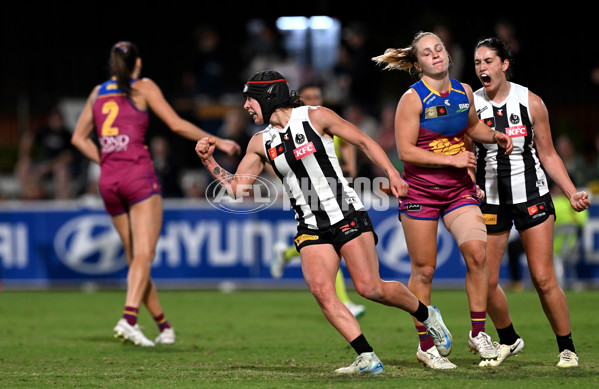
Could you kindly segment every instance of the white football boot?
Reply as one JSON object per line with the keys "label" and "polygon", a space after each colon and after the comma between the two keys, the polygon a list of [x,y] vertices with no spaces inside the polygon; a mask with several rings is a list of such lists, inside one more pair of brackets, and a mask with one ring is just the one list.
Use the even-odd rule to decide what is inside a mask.
{"label": "white football boot", "polygon": [[479,363],[479,366],[499,366],[503,361],[509,357],[516,355],[523,350],[524,346],[524,342],[520,337],[511,345],[501,344],[497,342],[493,342],[494,347],[499,350],[499,354],[497,359],[493,359],[483,360]]}
{"label": "white football boot", "polygon": [[114,328],[114,336],[123,340],[123,342],[128,341],[132,343],[137,346],[148,347],[153,347],[154,343],[145,336],[140,329],[138,325],[132,326],[122,317],[117,323],[117,324]]}
{"label": "white football boot", "polygon": [[458,367],[447,359],[447,358],[440,355],[436,347],[431,347],[429,350],[423,351],[419,344],[416,356],[419,361],[425,366],[427,366],[433,369],[444,370],[457,368]]}
{"label": "white football boot", "polygon": [[287,262],[284,257],[285,252],[289,246],[283,242],[279,241],[273,245],[273,258],[270,263],[270,271],[272,278],[276,279],[280,279],[282,276]]}
{"label": "white football boot", "polygon": [[498,358],[499,354],[499,350],[495,347],[490,336],[484,332],[480,332],[476,337],[472,338],[472,331],[470,331],[469,336],[468,345],[471,352],[480,354],[481,359],[494,359]]}
{"label": "white football boot", "polygon": [[364,314],[366,309],[364,305],[359,305],[350,301],[344,304],[349,310],[355,318],[359,318],[360,317]]}
{"label": "white football boot", "polygon": [[339,374],[356,375],[362,375],[369,374],[373,375],[380,374],[384,372],[384,368],[382,363],[378,357],[376,356],[374,352],[367,352],[359,355],[357,358],[350,366],[341,368],[335,370],[335,372]]}
{"label": "white football boot", "polygon": [[578,367],[578,355],[575,353],[571,351],[566,349],[559,354],[560,361],[558,362],[557,367],[564,368]]}
{"label": "white football boot", "polygon": [[433,339],[435,345],[441,356],[448,356],[451,352],[453,340],[450,332],[444,323],[440,312],[438,308],[434,306],[428,306],[428,311],[429,315],[428,319],[423,322],[424,325]]}
{"label": "white football boot", "polygon": [[157,344],[170,345],[175,343],[175,333],[173,329],[174,328],[165,328],[159,335],[155,340],[155,344]]}

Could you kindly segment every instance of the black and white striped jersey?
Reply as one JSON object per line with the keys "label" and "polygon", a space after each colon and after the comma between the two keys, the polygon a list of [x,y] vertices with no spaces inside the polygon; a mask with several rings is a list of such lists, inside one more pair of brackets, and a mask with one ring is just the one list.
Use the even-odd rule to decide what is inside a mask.
{"label": "black and white striped jersey", "polygon": [[512,83],[508,97],[502,103],[495,103],[488,98],[483,87],[474,93],[474,103],[479,118],[483,123],[496,130],[508,134],[513,140],[513,152],[509,155],[505,155],[505,150],[496,144],[483,144],[475,142],[477,160],[476,181],[477,185],[485,191],[485,202],[489,204],[518,204],[535,199],[549,192],[547,179],[534,147],[534,132],[529,109],[528,88]]}
{"label": "black and white striped jersey", "polygon": [[308,114],[309,106],[303,106],[293,109],[287,126],[282,130],[269,126],[262,132],[263,142],[266,155],[276,174],[281,179],[290,199],[290,203],[296,214],[296,219],[299,225],[313,229],[319,229],[326,228],[342,220],[354,211],[364,210],[364,206],[354,190],[344,177],[336,155],[334,142],[332,138],[322,136],[315,130],[310,122]]}

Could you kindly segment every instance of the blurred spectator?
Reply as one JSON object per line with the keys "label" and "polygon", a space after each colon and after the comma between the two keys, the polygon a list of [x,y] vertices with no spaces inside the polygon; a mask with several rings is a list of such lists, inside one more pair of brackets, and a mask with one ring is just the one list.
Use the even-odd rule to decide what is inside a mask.
{"label": "blurred spectator", "polygon": [[556,139],[555,146],[557,152],[563,161],[565,167],[573,182],[576,187],[580,187],[584,185],[589,181],[588,172],[588,168],[584,160],[580,154],[578,154],[574,144],[570,137],[566,134],[562,134]]}
{"label": "blurred spectator", "polygon": [[577,275],[576,266],[580,260],[580,240],[582,232],[582,228],[587,222],[589,215],[588,210],[577,212],[572,208],[569,200],[555,183],[551,181],[550,186],[550,191],[554,205],[556,217],[555,223],[554,244],[554,259],[558,281],[563,288],[566,284],[566,273],[570,276],[570,284],[576,286]]}
{"label": "blurred spectator", "polygon": [[506,43],[506,44],[511,51],[513,64],[512,69],[517,69],[513,74],[510,81],[524,85],[525,84],[529,85],[529,89],[537,89],[533,83],[539,77],[528,77],[526,72],[529,67],[524,65],[519,65],[521,62],[526,63],[527,61],[525,57],[529,50],[525,50],[525,44],[521,37],[517,36],[517,32],[515,24],[511,21],[501,17],[494,25],[495,36]]}
{"label": "blurred spectator", "polygon": [[[259,18],[248,21],[247,28],[247,40],[242,50],[242,57],[243,63],[247,64],[245,72],[240,76],[245,80],[253,75],[255,72],[267,69],[280,69],[279,65],[285,61],[287,54],[281,43],[281,39],[276,29]],[[287,73],[283,73],[288,77]]]}
{"label": "blurred spectator", "polygon": [[[354,125],[371,138],[376,139],[378,138],[380,131],[380,122],[374,117],[369,114],[358,103],[352,103],[344,107],[342,117]],[[376,175],[373,164],[369,162],[368,157],[363,152],[356,150],[357,154],[356,157],[358,169],[357,174],[358,177],[365,177],[374,178]]]}
{"label": "blurred spectator", "polygon": [[371,138],[375,139],[379,136],[380,130],[380,123],[378,119],[368,113],[362,106],[357,103],[351,103],[344,107],[343,112],[343,117],[357,127],[363,132]]}
{"label": "blurred spectator", "polygon": [[196,55],[194,63],[195,89],[195,94],[201,101],[218,102],[225,86],[225,73],[223,61],[223,55],[221,45],[219,32],[211,25],[202,25],[196,29],[194,34],[197,46]]}
{"label": "blurred spectator", "polygon": [[450,29],[445,24],[439,24],[434,27],[433,31],[443,42],[450,56],[451,63],[449,71],[450,73],[450,77],[462,81],[465,62],[465,56],[464,51],[461,45],[453,39],[453,35]]}
{"label": "blurred spectator", "polygon": [[167,139],[162,136],[156,136],[151,139],[150,146],[150,151],[156,174],[161,186],[163,197],[167,198],[171,197],[182,197],[183,193],[179,185],[179,178],[180,166],[173,154],[172,154],[170,145]]}
{"label": "blurred spectator", "polygon": [[380,122],[381,120],[381,129],[378,135],[375,139],[383,149],[397,170],[401,173],[403,172],[403,161],[400,160],[398,154],[395,139],[395,121],[396,105],[391,103],[385,103],[381,109]]}
{"label": "blurred spectator", "polygon": [[507,253],[508,267],[510,279],[510,289],[517,292],[522,291],[524,288],[522,281],[522,271],[521,258],[525,253],[522,241],[519,234],[513,226],[508,239],[507,248]]}
{"label": "blurred spectator", "polygon": [[348,57],[347,70],[350,81],[349,90],[350,98],[361,105],[368,112],[372,114],[378,113],[377,101],[371,96],[379,96],[380,86],[379,79],[380,73],[372,61],[373,53],[377,51],[372,49],[368,30],[365,24],[361,22],[352,22],[344,29],[343,38],[346,44]]}
{"label": "blurred spectator", "polygon": [[323,86],[323,99],[325,103],[325,106],[336,109],[349,103],[350,99],[351,75],[351,62],[350,51],[347,44],[341,41],[338,51],[337,61],[330,72],[322,79],[326,80]]}
{"label": "blurred spectator", "polygon": [[305,105],[315,106],[319,106],[323,105],[323,96],[321,86],[317,83],[306,83],[301,86],[298,90],[298,92],[302,101]]}
{"label": "blurred spectator", "polygon": [[24,133],[21,139],[17,164],[15,169],[21,185],[21,199],[43,199],[47,198],[68,199],[74,190],[72,177],[73,177],[75,153],[70,141],[72,133],[66,126],[61,112],[56,108],[52,108],[47,115],[46,122],[43,126],[35,131],[29,130]]}
{"label": "blurred spectator", "polygon": [[[218,135],[233,140],[238,143],[243,151],[245,151],[252,136],[251,124],[250,117],[242,107],[235,107],[227,110],[224,117],[224,121],[218,131]],[[238,165],[243,157],[244,153],[233,155],[224,155],[220,156],[220,164],[226,171],[236,171]]]}
{"label": "blurred spectator", "polygon": [[211,181],[211,177],[207,174],[205,169],[186,169],[181,174],[181,187],[185,198],[205,198],[205,194],[207,187]]}
{"label": "blurred spectator", "polygon": [[180,82],[174,90],[172,100],[173,101],[172,105],[176,112],[183,118],[199,126],[198,107],[198,103],[196,99],[196,89],[197,79],[196,74],[192,71],[184,71],[181,76]]}

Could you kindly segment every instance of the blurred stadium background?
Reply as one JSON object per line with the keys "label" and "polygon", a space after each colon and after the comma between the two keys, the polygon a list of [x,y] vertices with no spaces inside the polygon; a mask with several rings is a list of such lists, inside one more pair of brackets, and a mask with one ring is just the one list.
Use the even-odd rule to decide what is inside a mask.
{"label": "blurred stadium background", "polygon": [[[479,85],[472,66],[473,47],[480,38],[501,34],[517,48],[514,81],[523,84],[542,97],[549,109],[554,139],[578,187],[588,189],[598,199],[599,48],[593,43],[594,27],[586,11],[559,6],[544,10],[548,17],[517,8],[480,5],[467,11],[387,2],[351,5],[345,2],[326,0],[293,4],[274,2],[217,5],[206,2],[161,2],[129,3],[106,9],[101,6],[83,7],[77,2],[6,4],[0,18],[2,53],[0,67],[0,275],[4,288],[89,287],[123,285],[126,270],[118,242],[93,186],[98,170],[74,152],[69,161],[67,186],[55,183],[56,171],[33,183],[16,174],[24,157],[44,163],[63,150],[45,151],[36,141],[53,127],[71,132],[91,88],[107,78],[108,49],[118,40],[133,40],[141,50],[144,65],[142,74],[156,81],[176,110],[208,131],[243,142],[258,129],[236,115],[242,103],[241,87],[249,75],[264,67],[275,68],[287,77],[293,90],[305,82],[319,82],[323,87],[325,103],[377,139],[395,157],[387,122],[399,98],[414,79],[404,72],[381,72],[369,59],[390,47],[407,47],[417,30],[437,31],[445,40],[454,62],[453,76],[477,89]],[[152,117],[148,138],[165,190],[165,221],[153,274],[157,282],[170,287],[297,287],[303,285],[298,264],[293,262],[280,282],[270,279],[268,268],[275,240],[291,241],[294,229],[293,214],[278,203],[264,211],[251,213],[226,213],[210,204],[204,193],[209,179],[196,160],[192,143],[173,137],[161,122]],[[595,204],[575,230],[577,246],[557,257],[564,257],[564,286],[596,288],[599,271],[599,208]],[[408,279],[409,262],[394,208],[370,211],[380,237],[381,274],[385,278]],[[438,285],[461,286],[465,268],[449,234],[440,230]],[[363,163],[359,175],[374,178],[378,173]],[[506,264],[501,277],[508,283],[511,277]],[[57,112],[63,123],[55,124]],[[238,160],[226,161],[233,167]],[[33,147],[25,148],[27,138]]]}

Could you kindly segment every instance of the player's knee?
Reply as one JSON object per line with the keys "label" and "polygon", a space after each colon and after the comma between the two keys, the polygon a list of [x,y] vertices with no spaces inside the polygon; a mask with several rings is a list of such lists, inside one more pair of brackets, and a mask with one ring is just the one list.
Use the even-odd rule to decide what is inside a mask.
{"label": "player's knee", "polygon": [[489,277],[488,286],[489,294],[498,289],[498,278],[496,277]]}
{"label": "player's knee", "polygon": [[332,295],[335,294],[335,290],[330,287],[320,283],[313,283],[309,285],[310,291],[313,296],[317,302],[321,306],[326,306],[330,300]]}
{"label": "player's knee", "polygon": [[556,277],[551,275],[536,274],[532,276],[532,282],[539,295],[549,294],[550,293],[557,288],[559,288]]}
{"label": "player's knee", "polygon": [[357,281],[359,282],[354,282],[357,293],[361,296],[369,300],[375,301],[379,301],[383,298],[382,286],[377,282]]}
{"label": "player's knee", "polygon": [[435,266],[419,266],[417,267],[413,267],[411,278],[411,281],[416,282],[423,284],[432,284],[433,279],[435,271]]}
{"label": "player's knee", "polygon": [[485,251],[483,247],[477,247],[476,243],[469,246],[471,247],[465,248],[463,247],[462,251],[464,256],[465,261],[469,269],[473,269],[482,270],[486,267],[486,260]]}

